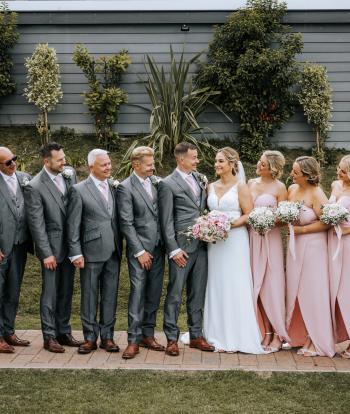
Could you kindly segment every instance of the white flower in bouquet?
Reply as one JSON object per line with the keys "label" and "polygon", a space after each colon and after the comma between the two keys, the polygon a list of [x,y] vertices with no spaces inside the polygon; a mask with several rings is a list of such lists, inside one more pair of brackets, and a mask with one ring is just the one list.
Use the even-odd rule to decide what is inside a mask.
{"label": "white flower in bouquet", "polygon": [[283,201],[281,202],[280,202],[275,212],[276,217],[281,223],[285,224],[289,224],[294,222],[299,219],[300,212],[301,206],[302,208],[302,203],[299,202]]}
{"label": "white flower in bouquet", "polygon": [[253,229],[255,231],[261,235],[264,235],[275,226],[275,213],[271,208],[262,206],[263,207],[257,207],[252,210],[248,217],[248,223]]}
{"label": "white flower in bouquet", "polygon": [[196,223],[192,226],[190,226],[186,232],[181,232],[191,239],[198,239],[207,242],[214,242],[222,240],[227,240],[231,226],[231,219],[227,214],[214,210],[206,214],[201,216],[197,218]]}
{"label": "white flower in bouquet", "polygon": [[337,203],[329,203],[331,204],[326,204],[322,206],[322,213],[320,217],[320,221],[325,224],[334,226],[339,224],[349,219],[349,212],[346,208],[341,205]]}

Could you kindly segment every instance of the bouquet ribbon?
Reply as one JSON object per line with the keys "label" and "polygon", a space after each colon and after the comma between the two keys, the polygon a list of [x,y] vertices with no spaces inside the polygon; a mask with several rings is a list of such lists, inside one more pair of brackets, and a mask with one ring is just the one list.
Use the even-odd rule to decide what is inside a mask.
{"label": "bouquet ribbon", "polygon": [[295,246],[295,237],[294,228],[292,224],[290,223],[288,223],[289,232],[290,236],[289,243],[289,249],[293,259],[294,260],[296,259]]}
{"label": "bouquet ribbon", "polygon": [[333,262],[337,257],[338,256],[340,249],[341,239],[342,235],[342,231],[340,226],[339,224],[334,226],[334,230],[335,230],[338,241],[336,250],[332,258]]}

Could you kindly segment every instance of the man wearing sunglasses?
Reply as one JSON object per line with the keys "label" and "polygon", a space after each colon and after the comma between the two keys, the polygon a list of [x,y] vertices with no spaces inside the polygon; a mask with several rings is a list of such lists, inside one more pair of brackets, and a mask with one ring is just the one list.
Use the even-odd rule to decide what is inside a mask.
{"label": "man wearing sunglasses", "polygon": [[29,341],[18,338],[15,332],[15,321],[19,300],[20,292],[28,251],[33,252],[31,240],[26,221],[26,217],[23,193],[23,188],[31,178],[29,174],[16,171],[16,163],[17,157],[7,147],[0,147],[0,192],[1,196],[0,211],[0,296],[1,300],[0,305],[0,353],[14,353],[14,346],[29,346]]}
{"label": "man wearing sunglasses", "polygon": [[59,353],[65,352],[63,345],[77,347],[82,344],[74,338],[71,333],[70,321],[75,269],[67,257],[66,223],[68,191],[72,185],[76,183],[76,173],[72,167],[67,167],[63,147],[57,143],[52,142],[41,147],[41,155],[43,159],[43,168],[31,181],[25,188],[25,202],[27,209],[29,226],[35,246],[36,253],[41,262],[42,274],[42,290],[40,302],[40,313],[44,344],[44,348],[50,352]]}

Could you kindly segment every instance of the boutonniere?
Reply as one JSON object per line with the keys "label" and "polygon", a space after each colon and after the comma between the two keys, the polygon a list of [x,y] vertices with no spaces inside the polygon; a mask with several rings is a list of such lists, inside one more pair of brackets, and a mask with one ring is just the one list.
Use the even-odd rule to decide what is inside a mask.
{"label": "boutonniere", "polygon": [[24,177],[21,183],[21,186],[24,187],[28,185],[30,181],[27,177]]}
{"label": "boutonniere", "polygon": [[73,177],[74,173],[72,169],[68,168],[67,168],[63,170],[61,174],[63,178],[68,179],[66,180],[70,180]]}
{"label": "boutonniere", "polygon": [[115,189],[117,188],[120,183],[120,181],[111,177],[110,182],[111,186]]}
{"label": "boutonniere", "polygon": [[157,176],[153,175],[148,178],[150,179],[152,186],[153,184],[156,188],[161,180],[161,178]]}
{"label": "boutonniere", "polygon": [[197,177],[199,184],[202,188],[202,189],[207,190],[208,185],[208,181],[207,177],[203,174],[199,173],[197,173]]}

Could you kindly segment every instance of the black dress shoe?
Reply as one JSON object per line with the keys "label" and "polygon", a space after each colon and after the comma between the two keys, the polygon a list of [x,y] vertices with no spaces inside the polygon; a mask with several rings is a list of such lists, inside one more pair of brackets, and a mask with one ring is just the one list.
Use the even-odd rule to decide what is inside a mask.
{"label": "black dress shoe", "polygon": [[73,347],[77,347],[81,346],[84,342],[85,341],[79,341],[74,338],[71,334],[62,334],[56,337],[57,341],[60,345],[63,345]]}

